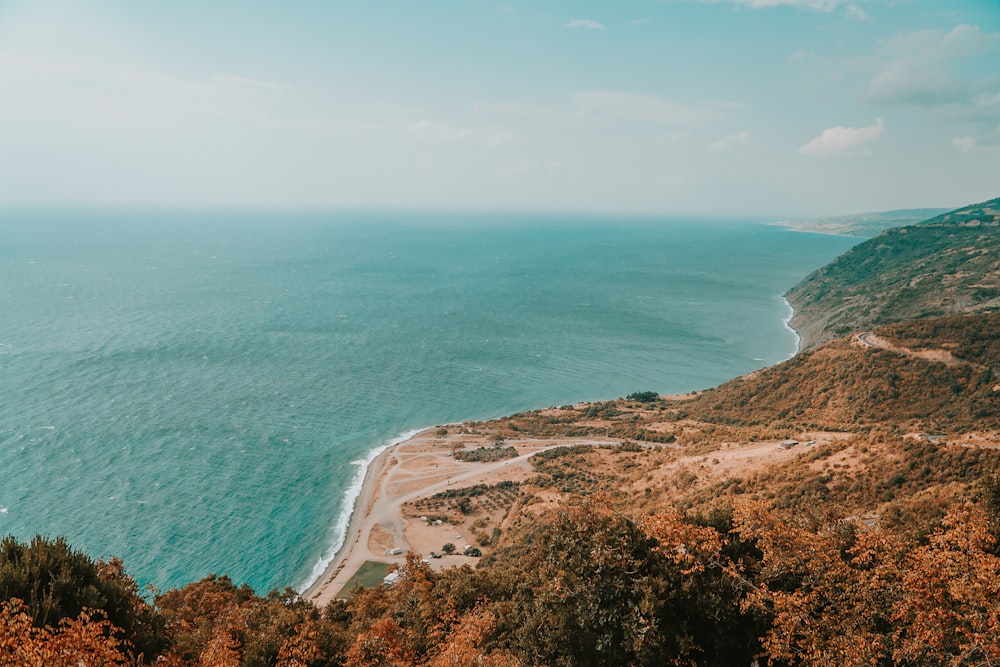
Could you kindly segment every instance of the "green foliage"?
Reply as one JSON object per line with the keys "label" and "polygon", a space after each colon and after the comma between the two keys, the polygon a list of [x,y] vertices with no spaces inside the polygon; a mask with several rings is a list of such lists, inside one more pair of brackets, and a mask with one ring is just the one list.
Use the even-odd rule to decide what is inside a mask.
{"label": "green foliage", "polygon": [[628,400],[632,400],[644,403],[649,403],[657,401],[659,397],[658,393],[654,391],[643,391],[639,392],[630,393],[626,398]]}
{"label": "green foliage", "polygon": [[146,661],[153,661],[165,646],[166,638],[162,625],[151,606],[138,595],[138,587],[132,578],[127,575],[120,560],[115,559],[109,562],[94,561],[84,553],[71,549],[62,537],[52,541],[37,535],[27,546],[9,535],[0,542],[0,600],[16,598],[24,601],[36,627],[55,626],[63,619],[76,619],[84,609],[98,610],[116,627],[122,631],[122,637],[133,645],[137,654],[142,653]]}
{"label": "green foliage", "polygon": [[511,603],[503,606],[508,616],[501,630],[502,644],[516,649],[525,664],[570,665],[662,665],[668,660],[694,665],[749,664],[756,650],[754,638],[759,631],[756,619],[739,611],[738,589],[723,571],[712,568],[684,572],[684,568],[657,548],[657,542],[644,534],[635,523],[598,502],[585,502],[548,515],[517,542],[490,557],[487,572],[513,584],[501,595]]}
{"label": "green foliage", "polygon": [[995,294],[1000,285],[1000,198],[954,211],[917,225],[892,229],[855,247],[806,278],[789,292],[788,298],[797,311],[793,324],[803,332],[806,345],[811,347],[849,332],[867,329],[877,325],[995,307]]}
{"label": "green foliage", "polygon": [[516,457],[518,454],[517,450],[512,446],[496,446],[482,447],[471,450],[458,450],[453,455],[456,460],[467,462],[492,462]]}

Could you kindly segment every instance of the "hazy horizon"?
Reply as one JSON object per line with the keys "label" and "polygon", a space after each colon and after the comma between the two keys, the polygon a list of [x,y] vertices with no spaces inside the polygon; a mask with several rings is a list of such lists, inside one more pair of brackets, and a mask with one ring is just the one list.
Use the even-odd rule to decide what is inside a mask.
{"label": "hazy horizon", "polygon": [[1000,164],[1000,7],[992,0],[893,2],[889,0],[671,0],[615,4],[598,2],[371,4],[304,2],[279,7],[265,2],[140,4],[116,1],[12,0],[0,6],[0,209],[57,208],[391,210],[693,216],[761,219],[840,215],[911,208],[955,207],[995,197]]}

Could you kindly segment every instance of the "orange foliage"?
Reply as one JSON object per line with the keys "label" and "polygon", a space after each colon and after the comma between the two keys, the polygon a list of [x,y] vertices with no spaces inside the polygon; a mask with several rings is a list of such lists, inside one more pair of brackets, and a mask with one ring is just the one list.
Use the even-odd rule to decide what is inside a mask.
{"label": "orange foliage", "polygon": [[311,663],[319,658],[321,653],[316,644],[316,633],[312,623],[307,621],[298,626],[293,636],[285,640],[278,654],[277,661],[277,667],[308,667]]}
{"label": "orange foliage", "polygon": [[685,565],[684,574],[701,571],[707,566],[716,566],[720,564],[719,557],[723,544],[722,536],[712,527],[698,526],[686,521],[679,512],[673,510],[646,517],[639,524],[640,529],[648,536],[657,540],[658,544],[656,550],[679,565]]}
{"label": "orange foliage", "polygon": [[503,652],[488,653],[482,646],[495,629],[496,621],[492,613],[486,610],[481,605],[461,619],[457,627],[442,641],[441,652],[429,662],[429,667],[520,667],[520,661],[515,657]]}
{"label": "orange foliage", "polygon": [[876,531],[856,533],[851,523],[835,522],[812,529],[795,525],[781,519],[764,503],[748,502],[734,508],[735,529],[743,539],[753,540],[762,554],[754,579],[756,585],[744,602],[745,606],[760,609],[772,614],[772,622],[761,642],[769,659],[801,665],[877,665],[889,655],[890,647],[884,624],[890,611],[896,569],[890,566],[897,554],[894,544]]}
{"label": "orange foliage", "polygon": [[925,664],[967,665],[996,664],[1000,657],[1000,559],[989,551],[994,542],[985,513],[979,507],[964,505],[948,512],[941,528],[930,538],[930,543],[913,550],[903,575],[903,593],[894,610],[899,642],[893,657],[897,660]]}
{"label": "orange foliage", "polygon": [[345,667],[412,667],[415,663],[415,655],[405,642],[404,630],[391,618],[383,618],[376,621],[367,632],[359,633],[347,653]]}
{"label": "orange foliage", "polygon": [[77,667],[81,665],[109,667],[132,665],[126,644],[115,637],[116,630],[107,620],[96,620],[85,610],[75,619],[63,619],[57,628],[47,627],[37,628],[32,626],[32,620],[21,600],[0,601],[0,667]]}
{"label": "orange foliage", "polygon": [[228,618],[227,621],[216,626],[206,647],[199,657],[199,667],[240,667],[240,642],[237,635],[236,628],[237,624]]}

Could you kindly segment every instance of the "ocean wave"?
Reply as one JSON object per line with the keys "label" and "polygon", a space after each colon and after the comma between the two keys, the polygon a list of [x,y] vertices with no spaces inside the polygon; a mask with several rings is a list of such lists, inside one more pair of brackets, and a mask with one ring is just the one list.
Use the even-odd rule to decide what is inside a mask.
{"label": "ocean wave", "polygon": [[781,300],[787,308],[788,314],[783,320],[783,324],[788,330],[792,332],[795,337],[795,350],[787,358],[790,359],[794,357],[800,351],[801,343],[801,338],[797,331],[790,326],[790,321],[794,316],[795,312],[793,307],[785,296],[780,296]]}
{"label": "ocean wave", "polygon": [[372,463],[381,453],[394,446],[409,439],[425,429],[421,428],[408,431],[374,448],[362,459],[351,461],[358,467],[350,484],[344,493],[341,511],[334,526],[334,538],[330,547],[325,551],[314,565],[306,581],[297,588],[298,593],[303,593],[319,579],[336,557],[338,553],[344,545],[351,519],[361,493],[367,473]]}

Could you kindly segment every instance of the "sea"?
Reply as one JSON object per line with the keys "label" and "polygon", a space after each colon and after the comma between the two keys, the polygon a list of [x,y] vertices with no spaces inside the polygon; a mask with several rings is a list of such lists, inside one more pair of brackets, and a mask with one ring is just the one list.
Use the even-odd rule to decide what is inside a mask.
{"label": "sea", "polygon": [[320,573],[339,545],[368,462],[380,448],[424,427],[652,390],[667,394],[703,389],[791,357],[798,347],[783,294],[801,279],[862,239],[785,230],[762,221],[542,214],[192,210],[0,211],[0,535],[62,537],[97,559],[120,556],[138,583],[167,590],[216,572],[258,590],[303,588]]}

